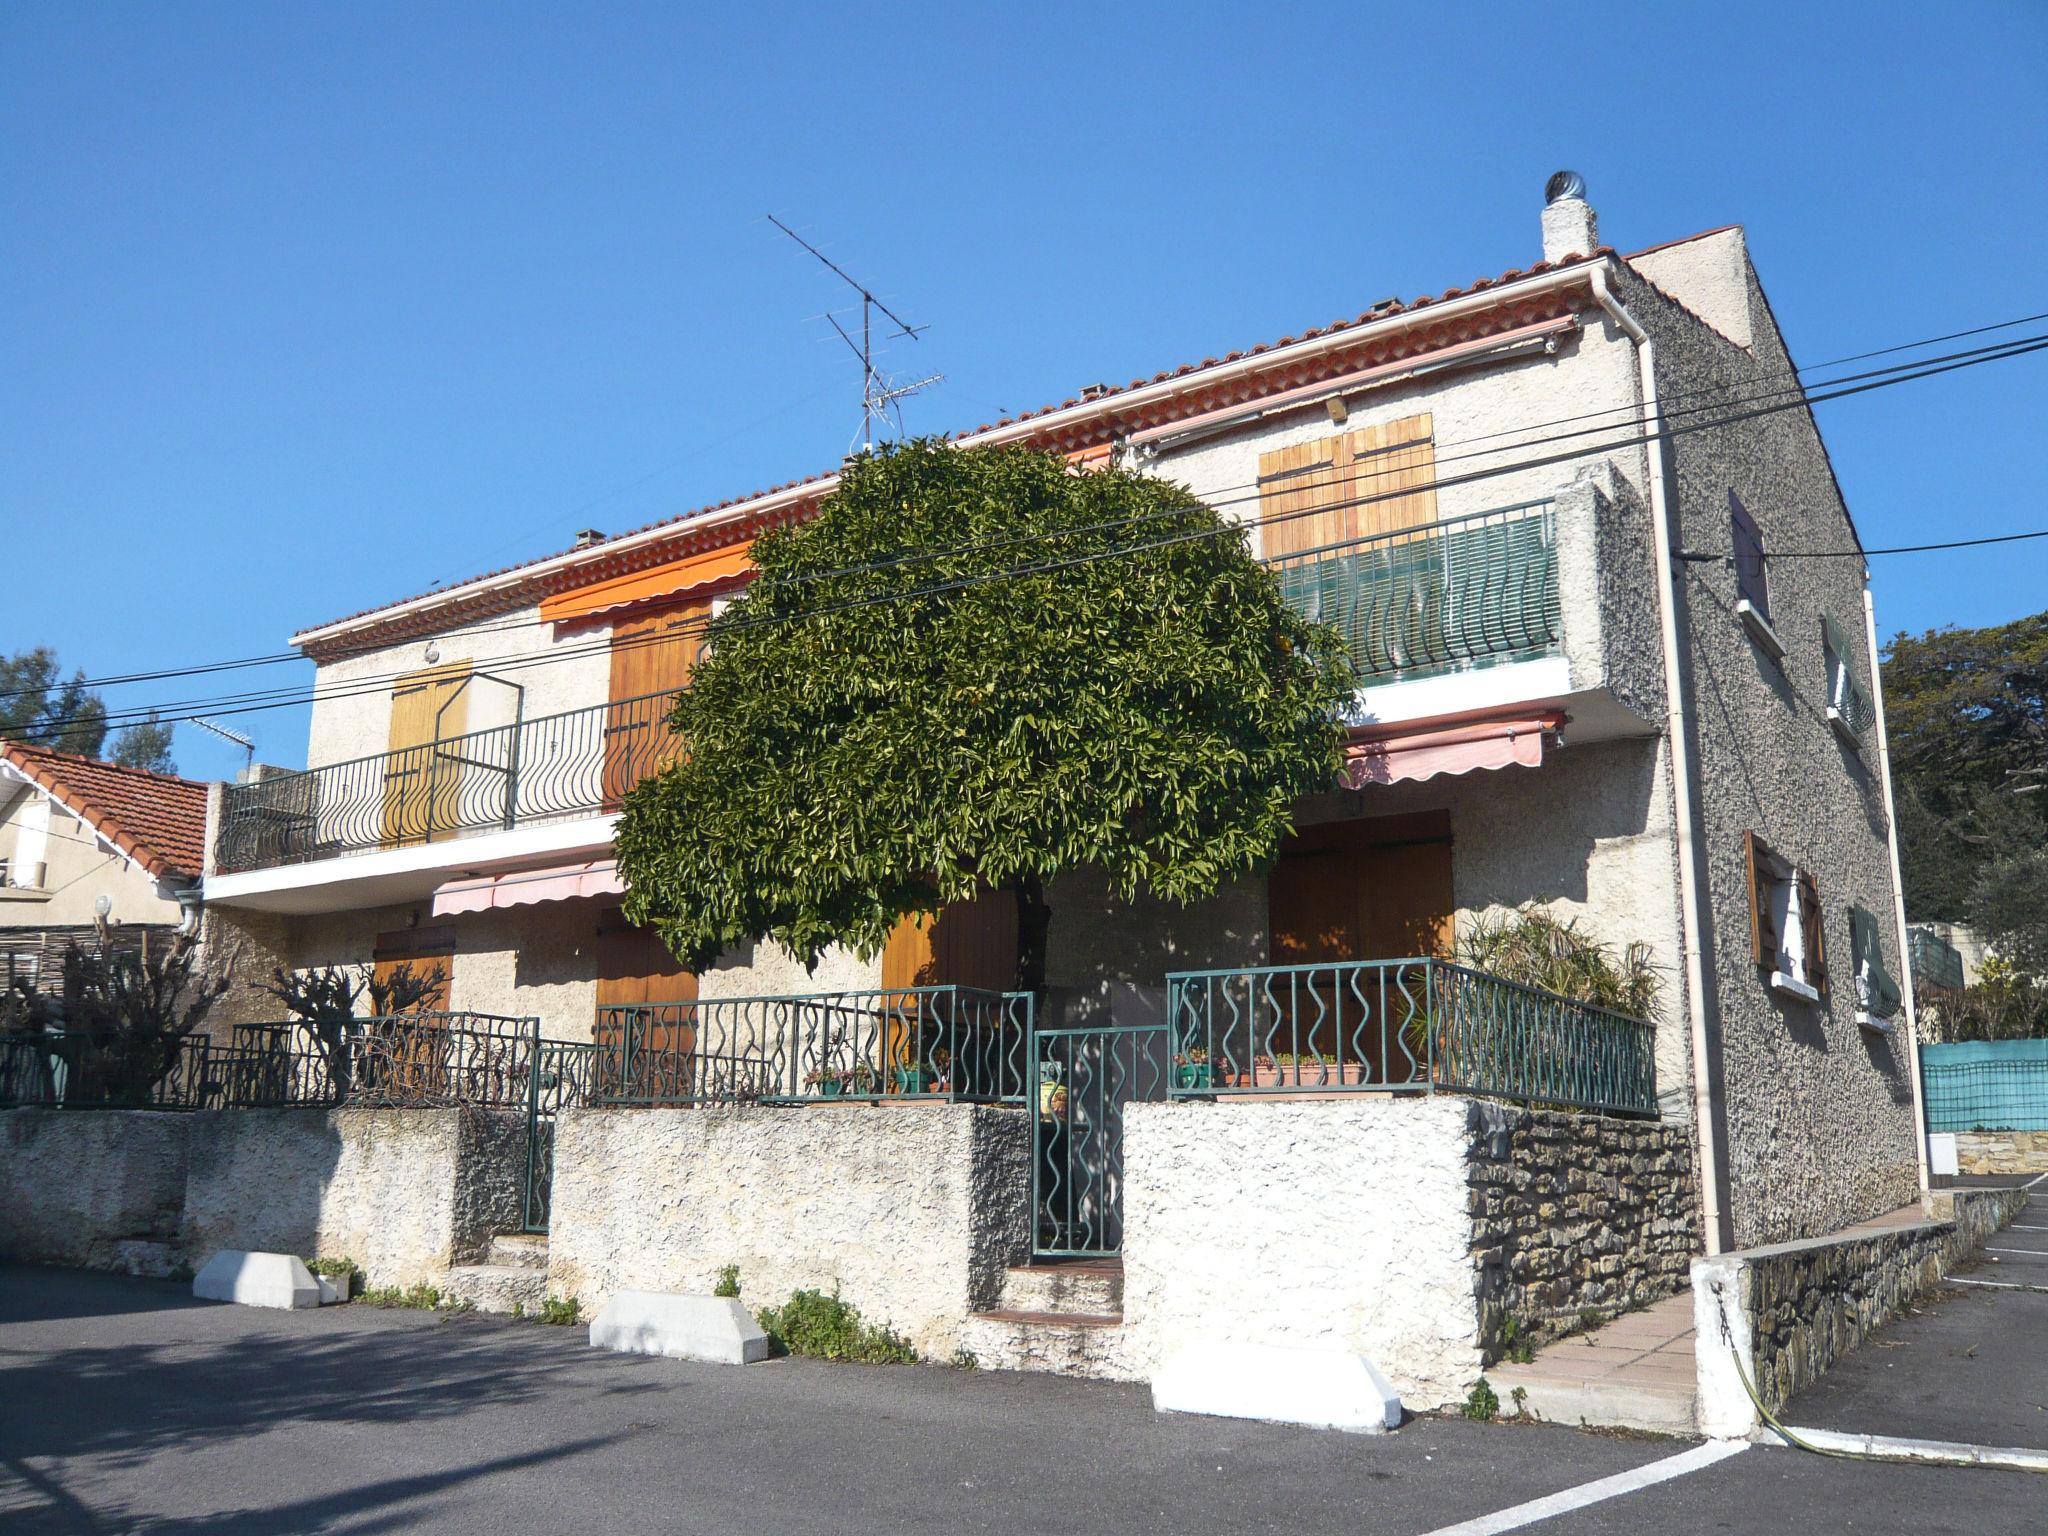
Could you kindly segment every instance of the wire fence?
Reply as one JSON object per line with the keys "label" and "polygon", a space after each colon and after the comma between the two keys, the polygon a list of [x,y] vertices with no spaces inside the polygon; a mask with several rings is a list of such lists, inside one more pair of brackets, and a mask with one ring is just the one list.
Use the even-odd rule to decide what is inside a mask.
{"label": "wire fence", "polygon": [[[1923,1053],[1922,1080],[1928,1129],[1935,1132],[2048,1130],[2048,1055],[2030,1059],[1945,1061],[1930,1058],[1940,1047],[1927,1047]],[[2028,1046],[2047,1042],[2014,1042]]]}

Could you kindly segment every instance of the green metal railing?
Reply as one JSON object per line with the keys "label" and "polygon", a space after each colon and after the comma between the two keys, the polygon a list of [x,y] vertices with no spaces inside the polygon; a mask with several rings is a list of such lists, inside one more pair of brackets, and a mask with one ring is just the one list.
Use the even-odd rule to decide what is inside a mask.
{"label": "green metal railing", "polygon": [[1286,600],[1307,617],[1336,625],[1363,680],[1384,683],[1554,653],[1561,643],[1555,519],[1550,501],[1541,499],[1270,559]]}
{"label": "green metal railing", "polygon": [[1035,1007],[1031,994],[941,985],[900,989],[691,1000],[654,1004],[601,1006],[595,1015],[596,1099],[608,1105],[778,1103],[895,1099],[1020,1102],[1024,1099],[1026,1042]]}
{"label": "green metal railing", "polygon": [[1034,1084],[1031,1196],[1034,1257],[1048,1259],[1106,1257],[1121,1252],[1123,1232],[1124,1135],[1127,1104],[1167,1099],[1170,1074],[1168,1032],[1162,1024],[1045,1027],[1031,1032],[1029,1056]]}
{"label": "green metal railing", "polygon": [[1167,1012],[1173,1054],[1171,1095],[1462,1092],[1621,1115],[1655,1115],[1654,1027],[1642,1021],[1434,958],[1407,958],[1169,974]]}

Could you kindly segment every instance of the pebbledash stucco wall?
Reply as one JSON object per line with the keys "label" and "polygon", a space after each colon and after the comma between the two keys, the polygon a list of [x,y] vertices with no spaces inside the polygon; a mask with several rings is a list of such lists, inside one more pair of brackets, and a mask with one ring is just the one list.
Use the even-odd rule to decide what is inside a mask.
{"label": "pebbledash stucco wall", "polygon": [[148,1111],[69,1112],[38,1109],[0,1110],[0,1259],[160,1275],[176,1264],[187,1177],[189,1117]]}
{"label": "pebbledash stucco wall", "polygon": [[1446,1095],[1402,1100],[1133,1104],[1126,1109],[1124,1322],[1118,1373],[1143,1379],[1184,1345],[1222,1339],[1344,1348],[1369,1356],[1413,1408],[1460,1402],[1484,1368],[1504,1315],[1537,1324],[1569,1311],[1668,1292],[1682,1282],[1689,1254],[1690,1170],[1682,1132],[1650,1123],[1516,1110]]}
{"label": "pebbledash stucco wall", "polygon": [[[1877,666],[1867,643],[1860,560],[1769,558],[1769,551],[1850,549],[1856,538],[1811,414],[1794,410],[1746,423],[1737,431],[1688,433],[1672,440],[1678,546],[1714,555],[1729,553],[1731,491],[1755,519],[1764,540],[1772,622],[1788,654],[1776,661],[1752,639],[1736,611],[1735,573],[1724,559],[1685,562],[1680,617],[1700,812],[1696,838],[1704,876],[1707,1011],[1719,1079],[1724,1200],[1733,1245],[1746,1247],[1824,1234],[1911,1202],[1919,1191],[1916,1125],[1904,1014],[1889,1035],[1856,1024],[1848,910],[1853,902],[1877,915],[1885,965],[1894,978],[1907,975],[1899,951],[1875,729],[1851,747],[1827,723],[1821,618],[1830,617],[1858,642],[1858,673],[1869,688]],[[1624,273],[1622,296],[1657,343],[1658,387],[1667,400],[1777,386],[1792,364],[1737,232],[1727,231],[1641,265],[1652,281]],[[1743,833],[1750,831],[1817,879],[1832,982],[1817,1005],[1774,994],[1752,959]]]}
{"label": "pebbledash stucco wall", "polygon": [[12,1111],[0,1113],[0,1258],[161,1275],[182,1260],[196,1269],[224,1247],[350,1258],[379,1286],[437,1281],[450,1265],[477,1259],[493,1234],[520,1229],[526,1161],[526,1119],[520,1113],[465,1110],[282,1109],[192,1113]]}
{"label": "pebbledash stucco wall", "polygon": [[723,1110],[694,1109],[564,1110],[557,1123],[549,1253],[549,1292],[578,1298],[588,1315],[621,1289],[709,1293],[723,1265],[738,1265],[744,1302],[754,1308],[781,1303],[797,1288],[836,1290],[871,1323],[886,1324],[907,1337],[925,1358],[950,1359],[969,1311],[995,1305],[1004,1269],[1028,1252],[1028,1119],[1022,1111],[967,1105],[922,1104]]}

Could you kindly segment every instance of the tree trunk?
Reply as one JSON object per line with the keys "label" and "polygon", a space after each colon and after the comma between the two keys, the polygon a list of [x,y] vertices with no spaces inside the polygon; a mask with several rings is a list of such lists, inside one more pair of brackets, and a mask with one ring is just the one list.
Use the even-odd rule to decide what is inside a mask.
{"label": "tree trunk", "polygon": [[1051,914],[1042,883],[1036,876],[1019,878],[1011,887],[1016,899],[1018,935],[1015,986],[1017,990],[1038,994],[1044,990],[1048,932]]}

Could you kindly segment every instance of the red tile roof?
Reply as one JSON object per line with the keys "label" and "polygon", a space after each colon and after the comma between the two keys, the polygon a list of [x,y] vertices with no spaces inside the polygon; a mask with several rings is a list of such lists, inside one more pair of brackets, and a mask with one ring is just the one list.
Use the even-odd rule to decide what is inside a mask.
{"label": "red tile roof", "polygon": [[0,742],[0,761],[5,761],[157,879],[198,877],[203,870],[207,788],[204,783],[10,741]]}
{"label": "red tile roof", "polygon": [[[1618,256],[1613,247],[1603,245],[1588,255],[1571,255],[1555,263],[1544,261],[1411,300],[1384,300],[1366,312],[1265,343],[1135,379],[1124,385],[1092,386],[1085,394],[951,435],[956,439],[968,438],[1046,417],[1081,405],[1100,406],[1111,415],[1119,396],[1320,338],[1421,311],[1432,306],[1579,264]],[[609,545],[665,527],[672,527],[771,496],[831,479],[838,471],[828,471],[727,499],[692,511],[657,520],[584,546],[596,560]],[[475,583],[493,580],[582,550],[569,549],[523,561],[309,627],[304,633],[334,628],[445,592],[451,595]]]}

